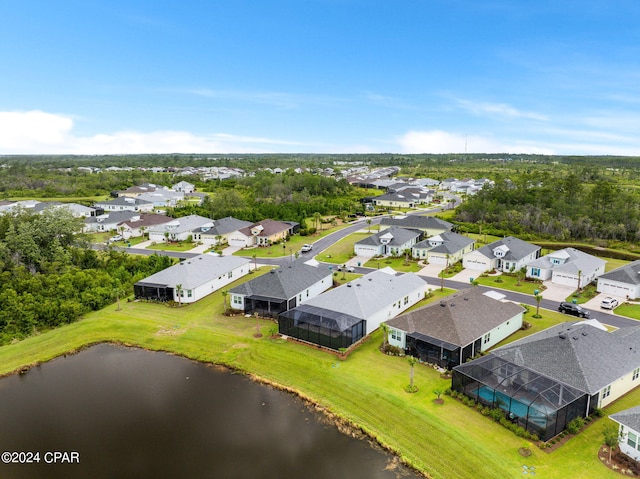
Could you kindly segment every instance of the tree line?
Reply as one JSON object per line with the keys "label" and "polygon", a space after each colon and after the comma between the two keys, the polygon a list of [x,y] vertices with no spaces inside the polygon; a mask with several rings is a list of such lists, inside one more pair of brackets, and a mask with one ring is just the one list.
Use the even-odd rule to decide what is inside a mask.
{"label": "tree line", "polygon": [[82,221],[74,217],[65,209],[47,210],[41,214],[25,211],[20,211],[0,216],[0,344],[5,344],[16,338],[20,339],[40,331],[75,321],[88,311],[100,309],[127,295],[131,291],[133,283],[172,264],[172,260],[165,256],[137,257],[113,250],[102,252],[93,250],[81,233]]}

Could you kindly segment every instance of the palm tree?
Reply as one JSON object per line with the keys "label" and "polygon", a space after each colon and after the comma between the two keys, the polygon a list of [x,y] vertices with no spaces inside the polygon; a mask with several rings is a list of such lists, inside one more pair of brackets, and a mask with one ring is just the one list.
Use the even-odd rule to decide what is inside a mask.
{"label": "palm tree", "polygon": [[441,271],[440,276],[441,274],[441,291],[443,291],[444,287],[444,280],[445,272],[448,268],[450,255],[447,252],[446,257],[446,261],[445,268]]}
{"label": "palm tree", "polygon": [[257,269],[257,259],[256,261],[257,255],[255,253],[251,256],[253,257],[254,265],[254,271],[258,270]]}
{"label": "palm tree", "polygon": [[410,371],[410,382],[408,390],[410,392],[414,392],[417,390],[416,389],[414,385],[414,367],[417,362],[417,359],[413,356],[409,356],[408,358],[408,362],[411,368]]}
{"label": "palm tree", "polygon": [[536,293],[535,298],[537,304],[536,313],[536,317],[539,317],[539,311],[540,303],[542,299],[542,295]]}
{"label": "palm tree", "polygon": [[371,233],[371,227],[372,221],[371,219],[367,219],[368,228],[368,232]]}
{"label": "palm tree", "polygon": [[227,300],[228,292],[227,290],[223,290],[222,292],[224,308],[224,312],[228,311],[227,310]]}
{"label": "palm tree", "polygon": [[122,288],[120,284],[118,284],[118,285],[114,287],[112,294],[115,298],[117,303],[117,309],[115,310],[119,311],[122,309],[120,303],[120,298],[124,296],[126,293],[124,289]]}
{"label": "palm tree", "polygon": [[322,217],[320,213],[319,212],[315,212],[313,216],[314,218],[314,222],[316,226],[316,230],[321,231],[322,224],[321,221]]}
{"label": "palm tree", "polygon": [[176,293],[178,297],[178,299],[179,307],[181,307],[181,297],[183,289],[183,288],[182,284],[177,284],[176,287]]}
{"label": "palm tree", "polygon": [[605,444],[609,447],[609,462],[611,462],[611,455],[612,451],[619,443],[620,438],[618,426],[612,424],[608,424],[603,431],[604,439]]}
{"label": "palm tree", "polygon": [[386,351],[386,347],[388,342],[389,327],[387,323],[385,322],[384,322],[380,324],[380,328],[382,332],[383,336],[383,352]]}

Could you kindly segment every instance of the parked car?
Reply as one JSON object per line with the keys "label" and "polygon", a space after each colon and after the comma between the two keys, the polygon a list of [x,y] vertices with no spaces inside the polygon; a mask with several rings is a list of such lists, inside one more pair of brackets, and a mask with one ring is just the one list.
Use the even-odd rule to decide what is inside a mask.
{"label": "parked car", "polygon": [[343,271],[352,273],[355,272],[355,268],[353,266],[341,265],[337,267],[338,271]]}
{"label": "parked car", "polygon": [[563,302],[559,304],[558,310],[562,313],[567,314],[583,318],[589,318],[590,312],[582,307],[576,304],[567,302]]}
{"label": "parked car", "polygon": [[109,243],[123,241],[123,237],[120,235],[116,235],[108,239]]}
{"label": "parked car", "polygon": [[313,248],[314,247],[310,244],[304,244],[301,249],[301,252],[308,252],[312,250]]}
{"label": "parked car", "polygon": [[618,306],[620,302],[616,299],[611,297],[605,297],[601,302],[600,308],[612,310]]}

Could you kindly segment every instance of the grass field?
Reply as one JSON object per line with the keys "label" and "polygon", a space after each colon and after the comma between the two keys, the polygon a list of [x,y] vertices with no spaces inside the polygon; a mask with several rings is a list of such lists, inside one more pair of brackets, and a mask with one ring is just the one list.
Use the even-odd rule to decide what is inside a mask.
{"label": "grass field", "polygon": [[[552,454],[544,452],[471,409],[446,396],[444,404],[436,404],[434,390],[447,388],[450,381],[442,380],[436,371],[423,365],[415,366],[415,384],[420,390],[414,394],[405,393],[404,387],[408,384],[410,368],[406,359],[380,354],[381,333],[377,331],[343,361],[333,354],[271,336],[275,323],[267,320],[222,316],[223,298],[220,291],[194,304],[175,309],[162,304],[123,301],[119,312],[114,305],[89,315],[81,321],[0,348],[0,373],[8,373],[96,343],[108,341],[171,352],[204,362],[222,364],[293,390],[343,419],[356,424],[411,465],[434,478],[468,478],[499,479],[520,476],[523,464],[536,467],[537,475],[548,479],[574,477],[589,479],[612,479],[619,476],[599,463],[597,453],[607,419],[599,420]],[[614,412],[640,402],[640,389],[618,401],[608,412]],[[543,318],[533,327],[540,328],[567,317],[551,312],[543,312]],[[518,449],[524,445],[531,446],[532,456],[525,458],[519,456]],[[253,337],[258,326],[263,336],[259,338]]]}

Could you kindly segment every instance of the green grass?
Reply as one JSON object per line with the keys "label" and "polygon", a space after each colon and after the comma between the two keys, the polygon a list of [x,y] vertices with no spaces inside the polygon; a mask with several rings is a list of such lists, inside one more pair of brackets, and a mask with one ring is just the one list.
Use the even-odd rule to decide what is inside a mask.
{"label": "green grass", "polygon": [[317,255],[316,259],[320,261],[338,264],[343,264],[354,257],[354,244],[371,235],[365,232],[366,233],[356,232],[358,233],[353,233],[337,242],[325,250],[320,254]]}
{"label": "green grass", "polygon": [[95,244],[99,243],[103,243],[107,241],[113,234],[110,232],[97,232],[95,233],[88,233],[87,236],[88,237],[90,242]]}
{"label": "green grass", "polygon": [[544,296],[544,292],[541,284],[522,280],[520,281],[520,285],[518,285],[518,279],[514,276],[510,276],[503,274],[495,276],[480,276],[475,278],[479,284],[484,286],[508,290],[526,294],[534,295],[534,291],[537,290]]}
{"label": "green grass", "polygon": [[148,246],[146,249],[166,251],[176,251],[181,252],[188,251],[192,249],[198,245],[192,242],[188,242],[168,243],[163,242],[161,243],[157,243],[153,245]]}
{"label": "green grass", "polygon": [[410,260],[407,264],[405,261],[405,257],[404,255],[399,257],[373,258],[366,262],[364,266],[372,268],[379,268],[390,267],[399,272],[418,272],[423,268],[414,260]]}
{"label": "green grass", "polygon": [[132,246],[132,247],[148,240],[142,236],[137,236],[139,237],[133,237],[127,240],[113,243],[116,246],[125,247]]}
{"label": "green grass", "polygon": [[615,309],[615,314],[627,317],[638,320],[640,320],[640,304],[623,303]]}
{"label": "green grass", "polygon": [[[98,342],[111,341],[157,350],[168,351],[200,361],[226,365],[295,391],[345,420],[357,424],[367,433],[399,455],[407,462],[435,479],[448,478],[468,478],[499,479],[520,476],[523,464],[535,466],[538,476],[550,479],[576,477],[577,470],[581,479],[612,479],[620,476],[599,464],[596,453],[602,441],[602,429],[608,420],[601,419],[550,455],[531,445],[532,455],[523,459],[517,450],[528,443],[475,411],[446,396],[443,405],[434,404],[434,389],[447,389],[449,381],[442,380],[434,369],[421,365],[416,365],[414,383],[420,389],[414,394],[405,393],[404,387],[409,383],[410,368],[406,358],[387,356],[377,351],[382,339],[378,330],[342,361],[333,354],[297,343],[269,337],[275,322],[250,318],[221,316],[224,301],[219,291],[194,304],[175,309],[159,304],[123,301],[121,312],[114,305],[89,315],[81,321],[0,348],[0,374],[14,371],[25,365],[35,364]],[[640,403],[640,389],[617,402],[610,410],[616,411]],[[555,313],[544,311],[542,321],[551,321]],[[254,338],[257,323],[263,336]]]}

